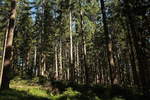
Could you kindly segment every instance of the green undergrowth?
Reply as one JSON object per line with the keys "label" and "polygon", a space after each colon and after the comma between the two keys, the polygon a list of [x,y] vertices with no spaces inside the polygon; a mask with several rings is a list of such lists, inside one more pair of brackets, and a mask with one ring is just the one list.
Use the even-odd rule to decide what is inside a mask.
{"label": "green undergrowth", "polygon": [[128,89],[117,87],[119,86],[108,87],[97,85],[89,86],[91,85],[81,85],[69,82],[57,81],[43,81],[43,77],[42,79],[42,81],[40,77],[29,79],[17,77],[12,80],[10,85],[11,89],[7,90],[0,91],[0,100],[150,100],[148,97],[144,97],[144,95],[139,91],[135,89]]}

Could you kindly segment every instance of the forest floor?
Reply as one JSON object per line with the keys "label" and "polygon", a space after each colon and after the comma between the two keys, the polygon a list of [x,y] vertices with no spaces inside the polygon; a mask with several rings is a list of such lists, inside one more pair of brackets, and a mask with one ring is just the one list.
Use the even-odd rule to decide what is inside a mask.
{"label": "forest floor", "polygon": [[0,100],[150,100],[150,98],[143,95],[142,93],[135,89],[125,89],[115,86],[110,88],[96,85],[94,86],[82,85],[70,83],[66,83],[61,81],[53,81],[49,82],[39,78],[27,79],[16,77],[11,81],[10,88],[11,89],[7,90],[0,91]]}

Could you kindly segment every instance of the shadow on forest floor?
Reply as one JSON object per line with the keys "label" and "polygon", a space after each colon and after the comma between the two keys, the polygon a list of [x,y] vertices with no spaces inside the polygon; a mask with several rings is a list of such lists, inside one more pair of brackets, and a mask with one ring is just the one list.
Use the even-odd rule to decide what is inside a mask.
{"label": "shadow on forest floor", "polygon": [[37,78],[29,79],[19,78],[19,77],[12,80],[10,85],[12,89],[7,90],[3,91],[0,91],[0,100],[150,100],[150,96],[149,94],[145,95],[137,89],[127,88],[122,88],[118,86],[107,87],[99,85],[82,85],[74,83],[62,81],[58,81],[54,80],[52,81],[44,80],[44,78]]}
{"label": "shadow on forest floor", "polygon": [[6,90],[0,91],[0,100],[49,100],[49,99],[41,97],[35,96],[28,94],[29,93],[25,91],[21,91],[13,89],[10,89]]}
{"label": "shadow on forest floor", "polygon": [[[81,85],[73,83],[70,83],[66,84],[60,81],[52,81],[51,83],[52,85],[55,89],[56,90],[61,94],[65,94],[63,93],[69,90],[67,89],[70,89],[70,91],[76,91],[76,93],[79,94],[75,96],[71,99],[68,100],[150,100],[150,94],[144,95],[140,90],[131,88],[123,88],[116,85],[112,86],[113,87],[108,87],[97,85],[89,86],[91,85]],[[61,100],[67,100],[67,95],[62,98],[66,98],[64,99],[58,99]],[[69,92],[68,93],[69,95]]]}

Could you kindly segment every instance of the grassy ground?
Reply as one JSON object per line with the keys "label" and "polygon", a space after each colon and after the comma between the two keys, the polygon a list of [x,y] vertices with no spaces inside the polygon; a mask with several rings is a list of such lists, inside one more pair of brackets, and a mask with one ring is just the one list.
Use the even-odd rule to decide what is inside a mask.
{"label": "grassy ground", "polygon": [[11,81],[10,88],[12,89],[0,91],[0,100],[72,100],[72,98],[73,98],[80,94],[79,92],[75,91],[74,92],[71,88],[67,88],[64,92],[60,94],[58,93],[58,89],[54,88],[53,90],[51,86],[46,86],[50,84],[48,84],[44,86],[45,85],[41,85],[40,86],[41,80],[39,84],[39,78],[35,78],[31,80],[28,79],[26,80],[19,77],[16,77],[15,79]]}
{"label": "grassy ground", "polygon": [[48,97],[49,97],[48,93],[44,90],[42,90],[40,85],[36,84],[29,80],[24,80],[18,77],[16,78],[15,79],[11,81],[11,86],[10,84],[11,89],[7,90],[0,91],[0,100],[49,100]]}
{"label": "grassy ground", "polygon": [[[24,79],[17,77],[11,81],[11,86],[10,84],[11,89],[7,90],[0,91],[0,100],[150,100],[147,95],[147,97],[146,97],[141,93],[136,90],[130,89],[125,89],[115,86],[110,88],[96,85],[95,86],[91,86],[81,85],[71,83],[67,83],[59,81],[44,82],[44,81],[39,78],[28,79]],[[40,84],[43,83],[42,85]]]}

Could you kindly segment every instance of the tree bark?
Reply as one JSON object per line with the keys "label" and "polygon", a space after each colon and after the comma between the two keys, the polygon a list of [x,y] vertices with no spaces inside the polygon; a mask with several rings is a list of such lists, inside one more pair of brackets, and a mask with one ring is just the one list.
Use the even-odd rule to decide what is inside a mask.
{"label": "tree bark", "polygon": [[57,46],[55,46],[55,78],[57,81],[58,77],[58,57],[57,50]]}
{"label": "tree bark", "polygon": [[103,24],[106,41],[106,45],[107,47],[106,50],[107,48],[107,53],[109,66],[110,72],[111,84],[113,85],[114,84],[118,84],[117,73],[116,69],[115,62],[113,55],[113,51],[112,48],[113,46],[111,38],[111,34],[109,33],[106,19],[105,7],[104,0],[100,0],[101,7],[103,19],[103,22],[104,26]]}
{"label": "tree bark", "polygon": [[82,78],[83,83],[89,84],[89,80],[88,69],[86,55],[87,57],[86,52],[86,37],[84,33],[83,24],[84,26],[83,17],[82,4],[81,3],[83,2],[79,1],[80,11],[80,22],[81,20],[80,24],[81,28],[81,32],[80,35],[81,33],[81,38],[82,42],[81,47],[82,48],[81,51],[82,52],[81,55],[82,53],[81,57],[82,55],[81,64]]}
{"label": "tree bark", "polygon": [[71,81],[74,81],[74,69],[73,56],[73,46],[72,33],[72,14],[71,9],[69,13],[70,21],[70,75],[71,73],[70,77]]}
{"label": "tree bark", "polygon": [[37,61],[37,46],[35,46],[34,51],[34,63],[33,74],[36,76],[38,76],[38,72]]}
{"label": "tree bark", "polygon": [[59,79],[62,80],[63,76],[63,71],[62,73],[63,69],[62,58],[62,40],[60,38],[60,40],[59,43],[60,41],[59,46],[59,69],[60,67],[59,72]]}
{"label": "tree bark", "polygon": [[11,60],[12,54],[12,47],[14,32],[15,25],[16,11],[16,5],[17,1],[15,0],[11,0],[11,10],[10,14],[9,23],[6,33],[6,38],[5,36],[6,40],[5,38],[4,49],[3,60],[1,72],[1,77],[0,81],[2,79],[2,82],[0,82],[1,88],[2,89],[8,89],[9,87],[10,79],[11,75],[10,77],[10,72],[12,72],[11,68],[11,64],[12,58]]}

